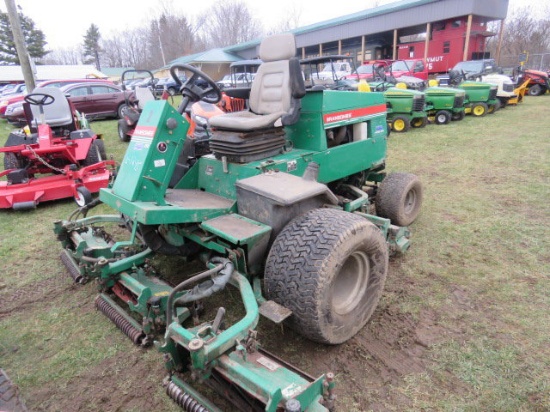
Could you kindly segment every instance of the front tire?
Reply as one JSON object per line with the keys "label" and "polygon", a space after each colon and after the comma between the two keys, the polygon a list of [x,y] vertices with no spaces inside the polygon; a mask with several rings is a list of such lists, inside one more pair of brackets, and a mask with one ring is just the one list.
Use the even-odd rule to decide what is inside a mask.
{"label": "front tire", "polygon": [[435,118],[435,123],[438,125],[442,125],[447,124],[450,122],[452,115],[449,111],[445,110],[441,110],[436,113]]}
{"label": "front tire", "polygon": [[393,225],[403,226],[407,226],[414,222],[420,212],[423,196],[423,189],[420,181],[416,175],[408,173],[390,173],[382,182],[378,188],[375,200],[377,214],[382,217],[389,218]]}
{"label": "front tire", "polygon": [[120,104],[117,110],[117,115],[119,119],[124,119],[124,117],[127,111],[128,111],[128,107],[127,105],[123,103],[124,104]]}
{"label": "front tire", "polygon": [[471,112],[472,114],[473,115],[477,117],[482,117],[486,115],[488,111],[488,107],[486,103],[480,102],[476,103],[473,104]]}
{"label": "front tire", "polygon": [[379,229],[366,219],[348,212],[332,209],[313,209],[291,221],[279,234],[275,240],[266,261],[265,286],[267,297],[292,310],[293,314],[289,319],[290,326],[311,340],[327,344],[338,344],[348,340],[361,330],[371,317],[381,297],[388,269],[388,248],[384,237]]}
{"label": "front tire", "polygon": [[90,203],[93,199],[91,192],[84,186],[81,186],[76,189],[77,193],[75,197],[75,201],[79,207],[83,207]]}
{"label": "front tire", "polygon": [[391,122],[391,126],[392,130],[398,133],[400,133],[407,132],[410,128],[410,122],[408,118],[404,116],[396,116]]}
{"label": "front tire", "polygon": [[129,134],[129,127],[125,119],[119,119],[118,124],[118,136],[120,141],[124,142],[128,142],[131,140],[131,136]]}

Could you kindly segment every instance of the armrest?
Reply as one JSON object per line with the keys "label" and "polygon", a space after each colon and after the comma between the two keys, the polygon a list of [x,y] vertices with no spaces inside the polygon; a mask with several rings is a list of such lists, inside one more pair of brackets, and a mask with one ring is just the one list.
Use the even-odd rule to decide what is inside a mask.
{"label": "armrest", "polygon": [[226,89],[224,90],[225,94],[229,96],[229,97],[245,99],[249,99],[251,88],[246,87],[248,88],[232,88]]}

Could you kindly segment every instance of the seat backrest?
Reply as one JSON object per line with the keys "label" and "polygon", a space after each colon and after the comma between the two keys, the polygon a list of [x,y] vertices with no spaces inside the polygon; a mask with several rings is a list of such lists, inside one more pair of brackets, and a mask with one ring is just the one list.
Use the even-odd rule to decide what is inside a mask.
{"label": "seat backrest", "polygon": [[249,104],[251,111],[258,114],[270,114],[280,112],[288,112],[291,107],[291,103],[293,96],[291,73],[290,64],[289,60],[296,55],[296,48],[294,35],[290,33],[285,33],[265,38],[260,45],[259,56],[263,63],[259,67],[252,84],[250,95]]}
{"label": "seat backrest", "polygon": [[[60,89],[55,87],[35,88],[31,94],[37,93],[49,95],[54,98],[54,102],[51,104],[43,106],[45,123],[53,127],[66,126],[73,123],[73,114],[69,103],[66,97]],[[36,105],[31,105],[31,109],[33,117],[33,123],[37,124],[41,124],[40,106]]]}
{"label": "seat backrest", "polygon": [[136,87],[135,92],[136,98],[138,101],[138,107],[142,110],[147,102],[155,100],[155,98],[152,92],[149,88],[150,87]]}

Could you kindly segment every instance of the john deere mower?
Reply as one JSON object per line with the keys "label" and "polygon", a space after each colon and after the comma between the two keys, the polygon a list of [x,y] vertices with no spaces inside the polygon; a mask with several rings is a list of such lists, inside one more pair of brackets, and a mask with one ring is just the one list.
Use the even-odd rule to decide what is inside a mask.
{"label": "john deere mower", "polygon": [[[325,90],[305,92],[292,33],[264,38],[258,51],[263,62],[250,89],[249,111],[227,113],[211,119],[210,154],[196,157],[181,154],[191,152],[185,107],[209,93],[221,94],[214,81],[192,66],[180,65],[170,68],[173,78],[178,69],[194,72],[181,89],[183,100],[178,110],[161,100],[147,103],[113,185],[100,191],[100,200],[118,212],[112,215],[95,215],[55,222],[55,232],[64,249],[61,257],[73,278],[80,283],[95,278],[101,290],[95,305],[137,344],[146,345],[153,341],[162,355],[168,373],[164,382],[168,395],[186,411],[221,410],[197,391],[198,382],[216,389],[240,410],[269,411],[325,411],[334,409],[334,382],[331,372],[315,378],[275,357],[260,346],[256,329],[260,314],[271,321],[288,325],[309,339],[322,344],[342,344],[361,330],[374,312],[383,291],[390,253],[405,252],[410,245],[408,226],[416,219],[422,203],[422,185],[416,176],[406,173],[385,173],[387,138],[386,107],[383,94]],[[163,254],[180,256],[181,273],[176,280],[165,279],[150,260]],[[229,313],[217,298],[228,288],[236,289],[242,301],[242,316]],[[109,225],[128,228],[128,237],[119,239],[107,230]],[[198,261],[205,269],[189,277],[185,267]],[[192,87],[197,76],[209,83],[202,92]],[[212,311],[205,310],[211,301],[218,302]]]}
{"label": "john deere mower", "polygon": [[451,87],[442,87],[431,85],[424,90],[426,97],[426,111],[429,118],[437,125],[447,124],[452,120],[460,121],[464,119],[465,115],[464,103],[465,99],[465,90]]}
{"label": "john deere mower", "polygon": [[484,116],[488,113],[493,113],[500,108],[501,104],[497,96],[497,85],[494,84],[471,80],[466,80],[466,73],[456,70],[452,70],[449,74],[449,85],[456,88],[465,90],[466,96],[464,104],[466,114],[472,114],[473,116],[480,117]]}
{"label": "john deere mower", "polygon": [[[374,77],[372,82],[368,82],[370,90],[383,93],[387,108],[387,121],[392,131],[400,133],[407,132],[412,127],[417,128],[421,128],[426,126],[428,120],[426,110],[426,96],[424,92],[408,88],[406,83],[397,81],[392,75],[385,72],[385,67],[378,65],[373,68]],[[420,79],[418,79],[420,83],[425,83]]]}
{"label": "john deere mower", "polygon": [[0,181],[0,208],[11,208],[19,210],[35,208],[40,202],[73,197],[79,206],[83,206],[92,201],[92,195],[108,185],[115,169],[114,161],[106,159],[105,149],[102,140],[88,128],[85,119],[75,112],[62,92],[56,88],[37,88],[25,97],[25,106],[29,127],[29,133],[22,131],[10,133],[4,147],[0,151],[4,156],[4,171],[0,173],[0,178],[5,176],[6,180]]}

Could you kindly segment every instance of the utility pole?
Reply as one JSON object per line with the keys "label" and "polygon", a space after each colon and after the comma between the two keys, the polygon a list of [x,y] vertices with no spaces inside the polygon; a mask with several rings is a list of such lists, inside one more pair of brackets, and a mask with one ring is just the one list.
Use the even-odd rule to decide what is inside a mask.
{"label": "utility pole", "polygon": [[30,59],[24,40],[19,17],[14,0],[5,0],[6,8],[7,6],[8,16],[17,52],[28,93],[35,89],[35,81]]}

